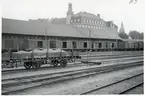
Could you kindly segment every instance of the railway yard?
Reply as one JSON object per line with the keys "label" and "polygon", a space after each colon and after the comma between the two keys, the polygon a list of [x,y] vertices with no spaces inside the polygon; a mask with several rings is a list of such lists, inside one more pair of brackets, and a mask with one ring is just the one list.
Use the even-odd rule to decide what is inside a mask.
{"label": "railway yard", "polygon": [[80,56],[81,56],[81,59],[76,59],[75,62],[66,62],[68,63],[66,67],[62,67],[58,65],[57,67],[52,66],[48,64],[45,64],[40,67],[42,68],[34,69],[25,69],[22,64],[18,64],[17,68],[9,68],[3,67],[2,70],[2,94],[5,95],[87,95],[92,94],[90,95],[99,94],[143,94],[143,90],[144,90],[143,86],[144,82],[143,77],[144,77],[143,68],[144,64],[143,57],[143,51],[114,51],[112,52],[94,52],[87,54],[82,52]]}

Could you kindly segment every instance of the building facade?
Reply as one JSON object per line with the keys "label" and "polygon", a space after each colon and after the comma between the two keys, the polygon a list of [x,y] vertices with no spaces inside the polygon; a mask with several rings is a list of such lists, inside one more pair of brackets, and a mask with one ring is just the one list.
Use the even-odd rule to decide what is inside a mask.
{"label": "building facade", "polygon": [[90,13],[84,12],[80,12],[75,14],[72,10],[72,5],[73,4],[69,3],[66,18],[55,18],[50,20],[48,19],[44,19],[32,20],[26,21],[9,19],[3,18],[2,21],[2,49],[11,49],[20,50],[24,49],[43,48],[57,48],[70,49],[68,50],[74,49],[78,50],[87,49],[92,49],[96,50],[101,49],[110,49],[117,48],[117,43],[120,39],[118,36],[118,27],[112,22],[114,21],[104,21],[100,16],[100,14],[96,15]]}

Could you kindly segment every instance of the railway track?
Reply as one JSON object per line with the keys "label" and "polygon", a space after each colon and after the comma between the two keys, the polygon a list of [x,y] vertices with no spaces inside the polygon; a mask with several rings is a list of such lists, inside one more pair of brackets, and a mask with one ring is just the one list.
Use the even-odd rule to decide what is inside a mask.
{"label": "railway track", "polygon": [[[121,54],[116,54],[118,53],[114,54],[106,54],[108,55],[104,54],[99,54],[95,53],[97,54],[93,53],[89,53],[91,54],[88,54],[88,56],[92,57],[101,56],[119,56],[128,55],[132,56],[137,55],[143,55],[143,53],[138,53],[134,54],[136,53],[132,53],[130,54],[131,53],[125,54],[127,53]],[[79,56],[86,57],[87,57],[87,54],[85,55],[81,55]]]}
{"label": "railway track", "polygon": [[[88,57],[88,60],[99,59],[109,59],[122,58],[129,57],[133,57],[144,56],[141,54],[137,55],[124,55],[118,56],[120,55],[107,56],[102,56],[104,57],[100,56],[102,57],[98,57],[92,56]],[[85,58],[87,57],[82,57]],[[91,58],[90,59],[90,57],[91,57]]]}
{"label": "railway track", "polygon": [[[25,72],[30,71],[28,72],[35,71],[36,71],[36,69],[27,70],[25,69],[18,69],[12,70],[14,69],[10,70],[2,70],[2,74],[11,73],[21,72]],[[136,55],[132,56],[134,55],[127,55],[121,56],[117,57],[119,56],[115,57],[116,55],[115,56],[107,57],[102,57],[100,58],[101,57],[98,58],[97,59],[100,59],[98,60],[111,59],[122,58],[133,57],[144,56],[140,54],[138,55],[134,56]],[[75,63],[77,64],[71,64],[66,66],[67,68],[70,67],[83,66],[85,65],[80,62]],[[47,69],[47,70],[55,67],[51,66],[45,66],[43,67],[42,67],[38,69],[37,70],[43,70]],[[88,60],[96,60],[96,59],[97,58],[94,58],[90,58],[92,57],[88,58]],[[60,68],[58,67],[60,66],[56,67],[54,68]],[[83,58],[82,60],[84,60]],[[92,63],[91,65],[93,65]],[[96,65],[95,63],[94,65]]]}
{"label": "railway track", "polygon": [[134,86],[123,91],[118,94],[124,94],[129,91],[133,89],[143,85],[145,83],[142,82]]}
{"label": "railway track", "polygon": [[106,66],[90,68],[79,70],[68,71],[59,73],[46,74],[40,75],[42,74],[38,75],[30,76],[15,78],[7,79],[3,79],[2,82],[2,93],[3,95],[10,94],[14,94],[16,92],[23,91],[30,88],[39,87],[44,85],[49,84],[59,83],[63,81],[70,80],[74,79],[81,78],[92,75],[100,74],[102,73],[109,72],[122,69],[129,68],[127,67],[141,66],[143,65],[143,61],[139,62],[124,64],[118,64]]}
{"label": "railway track", "polygon": [[[79,95],[95,94],[110,94],[108,93],[113,94],[124,94],[130,90],[131,90],[143,84],[143,78],[143,73],[139,73],[139,74],[128,77],[115,82],[102,86],[99,87],[91,90],[83,93]],[[121,85],[122,84],[125,82],[129,81],[132,82],[134,78],[134,80],[136,80],[140,79],[139,76],[140,78],[141,76],[142,80],[139,81],[135,84],[130,87],[123,89],[119,89],[119,88]],[[116,87],[115,92],[111,92],[110,91],[111,87],[113,90],[114,91],[114,87],[115,89]],[[120,86],[118,86],[119,91],[118,89],[117,91],[117,86],[114,85],[118,85],[117,84],[119,85],[120,83]],[[104,90],[108,90],[109,92],[105,92]]]}
{"label": "railway track", "polygon": [[[115,51],[110,52],[112,51],[108,52],[88,52],[92,55],[90,56],[105,56],[107,53],[108,56],[115,55],[123,55],[127,54],[132,55],[137,54],[135,55],[139,54],[143,54],[143,50],[142,52],[137,52],[139,51],[136,52],[132,51],[134,52],[130,51],[128,51],[124,52],[126,51],[123,52]],[[85,54],[79,54],[82,56],[88,56]]]}

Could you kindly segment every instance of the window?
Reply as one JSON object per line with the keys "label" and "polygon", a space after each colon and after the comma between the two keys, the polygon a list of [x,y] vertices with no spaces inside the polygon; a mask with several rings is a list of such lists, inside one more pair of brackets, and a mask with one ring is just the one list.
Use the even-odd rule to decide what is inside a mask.
{"label": "window", "polygon": [[56,48],[56,41],[52,40],[54,41],[50,41],[50,48]]}
{"label": "window", "polygon": [[73,48],[77,48],[76,41],[73,41],[72,44]]}
{"label": "window", "polygon": [[6,39],[8,36],[5,36]]}
{"label": "window", "polygon": [[9,35],[8,38],[11,38],[13,36]]}
{"label": "window", "polygon": [[73,20],[70,21],[73,22]]}
{"label": "window", "polygon": [[62,44],[62,48],[67,48],[67,42],[63,42]]}
{"label": "window", "polygon": [[14,44],[13,40],[5,40],[5,48],[14,48]]}
{"label": "window", "polygon": [[85,23],[85,20],[84,21]]}
{"label": "window", "polygon": [[99,48],[102,48],[102,43],[99,43]]}
{"label": "window", "polygon": [[114,43],[112,43],[112,48],[114,48]]}
{"label": "window", "polygon": [[94,46],[94,42],[91,42],[92,47],[91,45],[92,49],[95,47]]}
{"label": "window", "polygon": [[108,48],[108,42],[106,42],[106,48]]}
{"label": "window", "polygon": [[76,19],[73,21],[76,22]]}
{"label": "window", "polygon": [[87,48],[87,42],[84,42],[84,48]]}
{"label": "window", "polygon": [[81,19],[78,19],[78,23],[80,20]]}
{"label": "window", "polygon": [[43,46],[43,42],[41,41],[37,41],[37,46],[38,48],[42,48]]}

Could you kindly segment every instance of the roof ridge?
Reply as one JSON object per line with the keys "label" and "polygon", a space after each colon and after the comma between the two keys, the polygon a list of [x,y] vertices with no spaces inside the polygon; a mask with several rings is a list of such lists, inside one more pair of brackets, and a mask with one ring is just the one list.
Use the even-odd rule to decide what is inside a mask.
{"label": "roof ridge", "polygon": [[27,21],[26,22],[30,20],[23,20],[11,18],[3,18],[2,16],[2,20],[7,20],[20,21],[25,21],[23,22]]}

